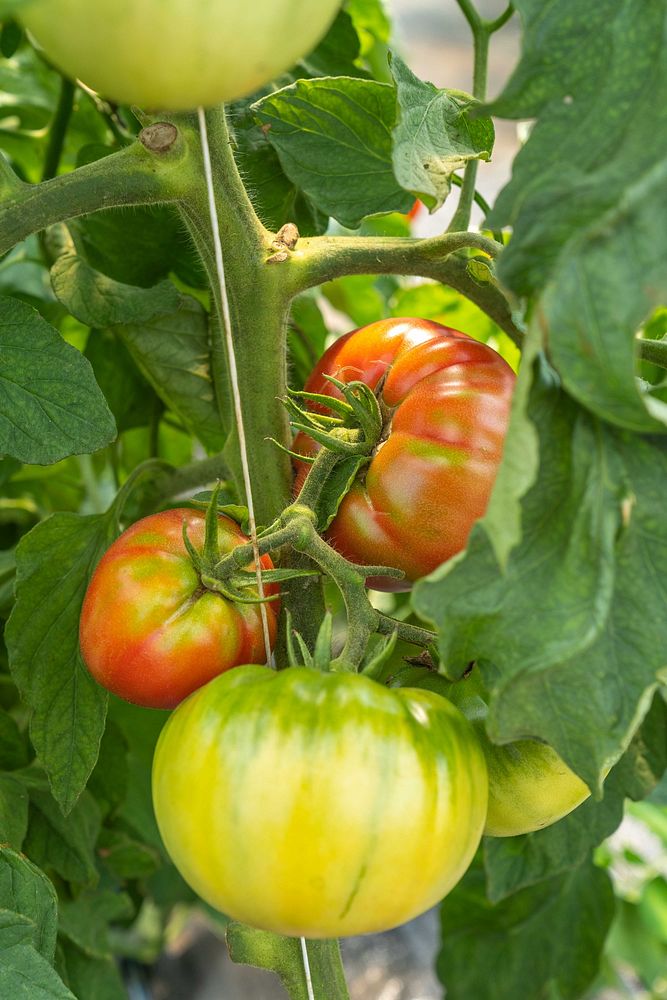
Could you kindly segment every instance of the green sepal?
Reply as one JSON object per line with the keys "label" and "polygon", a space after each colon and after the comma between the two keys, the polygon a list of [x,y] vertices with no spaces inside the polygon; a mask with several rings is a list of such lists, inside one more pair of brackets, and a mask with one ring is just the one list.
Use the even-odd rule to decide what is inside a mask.
{"label": "green sepal", "polygon": [[189,537],[187,523],[184,519],[182,526],[182,534],[183,542],[189,557],[198,575],[202,572],[203,564],[201,555],[194,546]]}
{"label": "green sepal", "polygon": [[219,480],[215,486],[211,496],[209,504],[206,510],[205,527],[205,537],[203,553],[203,560],[207,568],[216,565],[220,560],[221,555],[218,534],[218,499],[222,485]]}
{"label": "green sepal", "polygon": [[367,655],[362,662],[359,672],[365,676],[376,680],[380,679],[384,668],[393,654],[398,640],[398,633],[394,632],[379,642]]}
{"label": "green sepal", "polygon": [[315,460],[315,456],[309,455],[303,455],[294,451],[294,450],[287,448],[274,438],[270,437],[266,440],[268,440],[277,447],[284,453],[297,460],[311,465]]}
{"label": "green sepal", "polygon": [[319,532],[325,531],[335,518],[342,501],[354,482],[360,470],[369,460],[367,456],[359,455],[343,456],[326,480],[315,504],[316,523]]}
{"label": "green sepal", "polygon": [[[310,668],[314,668],[314,663],[312,655],[300,632],[293,628],[291,612],[287,608],[286,617],[286,629],[285,633],[288,662],[290,667],[296,667],[305,666]],[[295,640],[298,645],[301,658],[297,655],[297,651],[295,647]]]}
{"label": "green sepal", "polygon": [[314,667],[321,672],[329,672],[332,656],[333,620],[331,613],[327,610],[317,635],[313,657]]}
{"label": "green sepal", "polygon": [[[319,576],[322,574],[319,570],[280,568],[277,569],[267,570],[262,569],[262,580],[266,583],[277,583],[297,578]],[[255,572],[239,571],[228,578],[228,580],[238,587],[257,586],[257,578]]]}
{"label": "green sepal", "polygon": [[[235,603],[252,605],[272,602],[280,599],[280,594],[261,597],[257,596],[250,597],[242,593],[231,584],[235,584],[239,586],[237,578],[237,574],[232,574],[224,583],[209,574],[203,573],[201,576],[201,582],[207,589],[217,593],[229,600]],[[240,585],[247,586],[244,580]]]}

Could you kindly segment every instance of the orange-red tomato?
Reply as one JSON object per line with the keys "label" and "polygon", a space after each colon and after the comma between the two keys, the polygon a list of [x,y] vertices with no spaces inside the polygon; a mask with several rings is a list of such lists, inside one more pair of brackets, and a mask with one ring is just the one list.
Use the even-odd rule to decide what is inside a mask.
{"label": "orange-red tomato", "polygon": [[[100,684],[126,700],[150,708],[172,708],[193,691],[227,669],[249,662],[266,662],[260,606],[235,603],[204,587],[185,547],[182,534],[184,521],[191,541],[198,551],[204,546],[205,514],[191,509],[174,509],[151,515],[132,525],[112,544],[96,568],[85,597],[80,622],[80,647],[85,664]],[[218,538],[221,554],[249,541],[236,523],[226,516],[218,516]],[[267,610],[271,642],[275,638],[278,610],[275,602],[269,602]],[[264,555],[261,566],[269,570],[274,564]],[[266,585],[267,594],[275,594],[276,586]]]}
{"label": "orange-red tomato", "polygon": [[[465,547],[473,523],[484,514],[502,455],[515,374],[496,351],[461,332],[424,319],[394,318],[376,322],[344,335],[326,351],[305,385],[308,391],[339,397],[339,392],[324,376],[333,375],[345,382],[361,380],[375,390],[386,416],[383,434],[369,465],[365,466],[344,499],[328,532],[329,540],[350,560],[364,564],[381,564],[397,567],[405,571],[408,583],[428,573]],[[319,446],[302,432],[295,441],[296,452],[312,455]],[[397,589],[406,585],[383,579],[368,582],[382,589]],[[295,488],[299,491],[309,467],[300,463]]]}

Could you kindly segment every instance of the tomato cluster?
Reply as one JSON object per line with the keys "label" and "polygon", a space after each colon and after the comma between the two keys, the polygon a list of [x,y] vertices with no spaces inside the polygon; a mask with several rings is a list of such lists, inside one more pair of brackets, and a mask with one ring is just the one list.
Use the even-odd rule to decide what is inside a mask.
{"label": "tomato cluster", "polygon": [[[153,777],[154,810],[168,852],[188,883],[209,903],[238,920],[283,934],[326,938],[388,929],[422,912],[448,892],[468,867],[483,835],[512,836],[551,824],[581,803],[589,790],[549,747],[527,740],[503,748],[490,743],[485,727],[487,697],[477,671],[455,686],[423,667],[405,669],[390,687],[364,676],[295,666],[277,673],[266,666],[259,605],[239,602],[209,586],[199,571],[196,553],[207,549],[205,514],[187,508],[154,514],[131,526],[109,549],[95,571],[83,605],[80,635],[83,658],[94,676],[110,690],[142,705],[176,708],[164,728],[155,755]],[[502,452],[514,376],[499,354],[463,334],[424,320],[405,319],[378,322],[341,338],[326,352],[310,378],[307,390],[330,397],[341,395],[327,374],[343,382],[363,380],[376,394],[385,423],[373,455],[345,497],[329,530],[330,540],[347,558],[366,565],[384,563],[405,570],[409,581],[428,572],[464,547],[473,522],[484,512]],[[248,541],[236,523],[219,514],[216,549],[222,556]],[[276,639],[278,607],[267,605],[270,640]],[[303,455],[319,447],[301,433],[296,441]],[[297,470],[297,493],[304,481],[305,465]],[[262,556],[262,569],[273,567],[268,556]]]}

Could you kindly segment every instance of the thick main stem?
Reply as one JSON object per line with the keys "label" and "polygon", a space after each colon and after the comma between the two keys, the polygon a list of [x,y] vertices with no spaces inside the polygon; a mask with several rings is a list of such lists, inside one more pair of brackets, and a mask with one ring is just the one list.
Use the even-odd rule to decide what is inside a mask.
{"label": "thick main stem", "polygon": [[[285,332],[290,300],[274,267],[265,264],[271,237],[258,220],[239,175],[233,156],[223,109],[215,109],[207,113],[207,120],[221,238],[226,264],[226,283],[248,451],[252,458],[251,483],[259,522],[266,523],[276,516],[289,496],[290,482],[289,462],[267,438],[273,436],[286,445],[290,440],[287,416],[279,400],[286,392],[286,365]],[[221,316],[222,304],[216,269],[214,248],[206,214],[205,191],[203,186],[192,188],[180,202],[178,207],[198,248],[211,282],[217,315]],[[212,364],[215,387],[223,421],[232,431],[234,426],[230,404],[228,367],[219,323],[213,323]],[[225,455],[238,484],[242,483],[237,434],[232,433]]]}

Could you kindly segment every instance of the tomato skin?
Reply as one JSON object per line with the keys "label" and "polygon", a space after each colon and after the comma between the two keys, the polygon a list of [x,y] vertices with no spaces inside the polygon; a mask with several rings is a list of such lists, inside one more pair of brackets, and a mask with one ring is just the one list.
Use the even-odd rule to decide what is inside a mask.
{"label": "tomato skin", "polygon": [[[378,397],[391,414],[380,445],[349,491],[328,531],[328,539],[347,558],[356,563],[389,565],[404,570],[407,581],[369,580],[378,589],[405,589],[465,547],[473,523],[484,514],[502,455],[515,376],[504,360],[491,348],[457,331],[420,318],[385,319],[344,335],[326,351],[307,382],[305,390],[339,397],[339,391],[324,377],[331,374],[344,381],[362,380],[375,390],[384,377]],[[302,432],[295,439],[295,452],[310,455],[319,447]],[[299,491],[309,468],[303,462],[298,465],[295,489]]]}
{"label": "tomato skin", "polygon": [[[204,545],[205,513],[189,509],[173,509],[152,515],[133,524],[112,544],[96,567],[84,599],[80,623],[80,644],[82,656],[90,672],[102,686],[130,702],[152,708],[173,708],[187,695],[219,674],[250,659],[265,660],[260,606],[236,604],[202,587],[185,548],[182,535],[184,520],[190,540],[199,551]],[[221,554],[248,541],[235,522],[220,514],[217,524]],[[277,602],[270,602],[267,607],[270,636],[274,642],[277,625]],[[273,568],[269,556],[261,558],[265,569]],[[276,592],[275,586],[266,586],[268,595]]]}
{"label": "tomato skin", "polygon": [[478,846],[485,818],[487,795],[485,762],[470,725],[453,706],[427,691],[393,691],[362,676],[293,668],[278,672],[250,664],[225,674],[195,693],[174,712],[160,736],[153,764],[153,799],[158,824],[169,854],[186,881],[209,903],[237,920],[285,935],[324,938],[384,930],[408,920],[437,902],[462,877]]}
{"label": "tomato skin", "polygon": [[190,110],[201,104],[207,107],[249,95],[290,68],[314,47],[328,29],[342,0],[254,0],[250,5],[231,0],[41,0],[33,0],[20,11],[22,21],[55,64],[70,77],[77,78],[109,99],[150,109]]}
{"label": "tomato skin", "polygon": [[485,722],[488,712],[488,696],[477,670],[459,682],[451,683],[436,673],[418,668],[400,672],[400,683],[436,692],[452,701],[473,725],[486,759],[489,784],[489,799],[485,835],[506,837],[533,832],[548,827],[573,811],[590,796],[590,789],[564,762],[552,747],[534,740],[526,739],[503,745],[493,744],[486,733]]}

